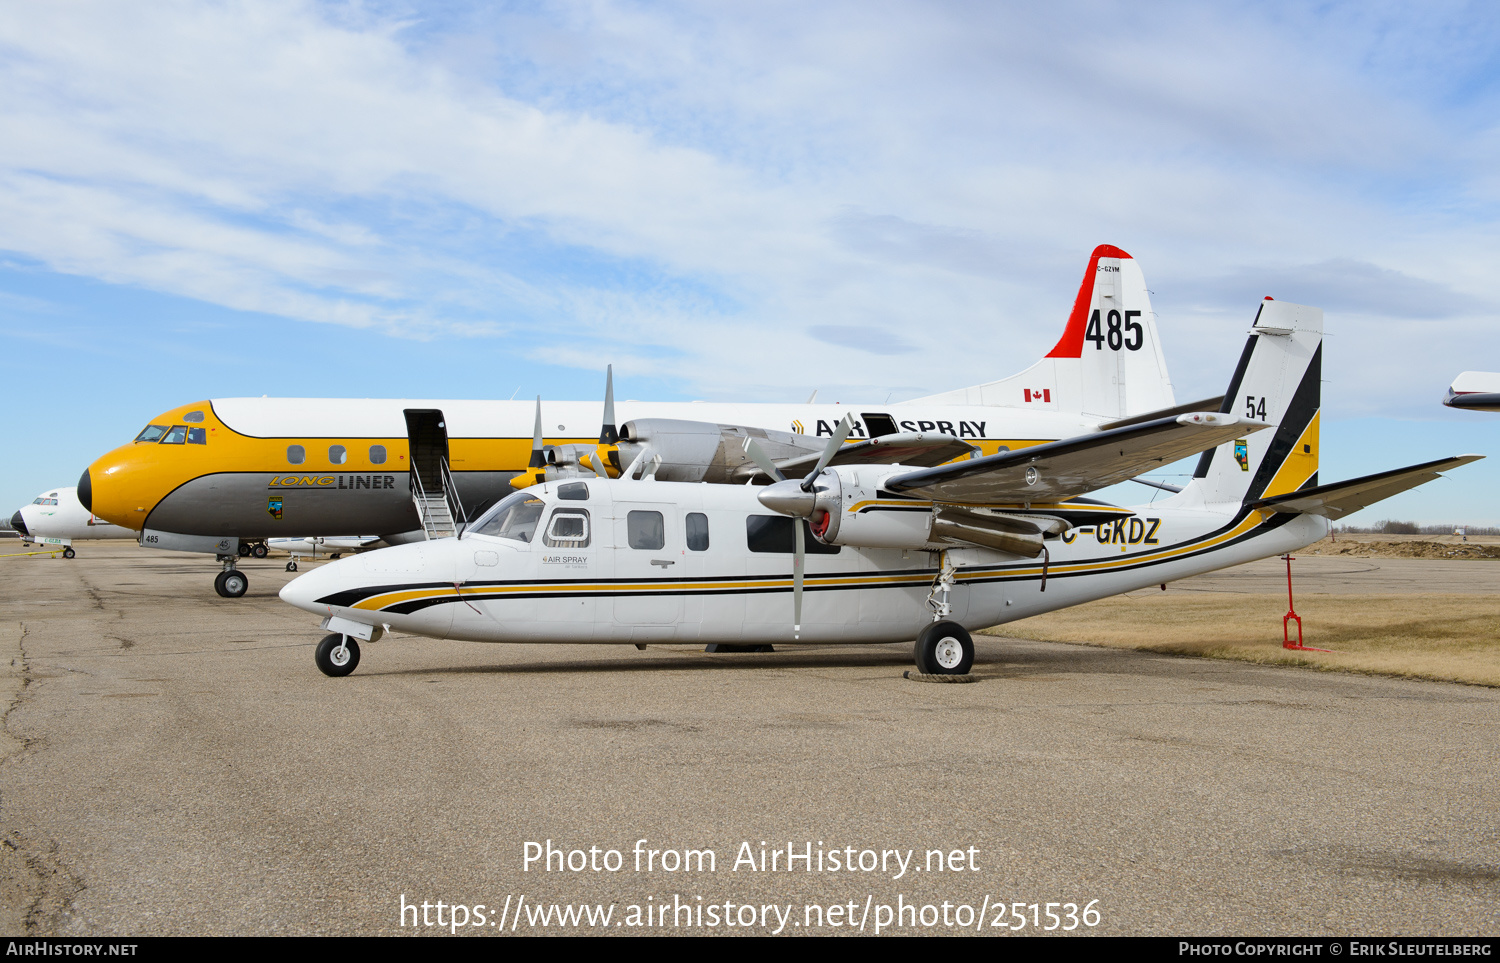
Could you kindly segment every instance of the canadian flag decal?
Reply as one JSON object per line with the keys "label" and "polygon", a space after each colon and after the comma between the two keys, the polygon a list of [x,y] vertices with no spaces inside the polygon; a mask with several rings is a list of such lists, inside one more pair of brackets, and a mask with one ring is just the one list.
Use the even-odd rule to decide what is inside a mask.
{"label": "canadian flag decal", "polygon": [[1025,402],[1029,403],[1033,401],[1041,401],[1046,403],[1050,403],[1050,389],[1023,389]]}

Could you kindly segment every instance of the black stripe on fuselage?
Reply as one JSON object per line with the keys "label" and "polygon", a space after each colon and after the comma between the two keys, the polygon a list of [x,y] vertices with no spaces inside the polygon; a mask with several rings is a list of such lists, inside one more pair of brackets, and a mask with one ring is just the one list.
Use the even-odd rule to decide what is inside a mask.
{"label": "black stripe on fuselage", "polygon": [[[643,585],[641,579],[578,579],[570,580],[513,580],[463,584],[457,594],[406,600],[380,610],[397,614],[411,614],[434,605],[504,599],[614,597],[625,593],[604,588],[569,591],[557,587],[571,585]],[[1209,540],[1237,526],[1251,511],[1243,508],[1223,526],[1189,540],[1152,551],[1155,557],[1132,562],[1113,556],[1101,556],[1056,563],[1067,568],[1107,564],[1109,574],[1136,571],[1197,557],[1237,545],[1291,522],[1297,515],[1277,514],[1248,531],[1225,542],[1166,557],[1160,553],[1188,544]],[[659,589],[630,589],[630,597],[778,594],[792,592],[791,584],[749,587],[744,584],[778,578],[770,575],[662,580]],[[870,577],[866,573],[846,572],[807,577],[803,589],[808,592],[885,589],[907,589],[920,586],[923,579],[937,577],[935,567],[884,572],[871,581],[858,581],[847,585],[819,583]],[[1007,565],[960,570],[960,585],[1039,580],[1034,559]],[[349,607],[366,598],[386,593],[454,587],[446,581],[383,586],[337,593],[318,600],[319,604]],[[1100,571],[1049,571],[1049,580],[1091,577]],[[526,586],[537,586],[539,591],[513,591]],[[703,582],[718,583],[712,587],[700,587]],[[513,589],[506,592],[485,591],[499,588]],[[1025,573],[1007,571],[1018,568],[1028,569]],[[688,582],[696,587],[673,587]],[[887,581],[905,576],[905,581]]]}

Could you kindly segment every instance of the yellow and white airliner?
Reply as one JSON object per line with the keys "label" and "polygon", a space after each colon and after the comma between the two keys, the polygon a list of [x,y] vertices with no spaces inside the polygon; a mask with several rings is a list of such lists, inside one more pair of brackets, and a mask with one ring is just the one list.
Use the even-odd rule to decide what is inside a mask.
{"label": "yellow and white airliner", "polygon": [[[391,541],[421,539],[422,519],[414,502],[414,462],[439,457],[467,516],[472,518],[512,491],[510,484],[531,460],[535,409],[530,401],[226,398],[181,405],[154,418],[133,441],[96,460],[80,478],[79,496],[98,516],[139,532],[145,546],[214,553],[231,571],[241,543],[294,533],[307,537],[372,531]],[[1202,402],[1179,406],[1175,401],[1142,272],[1127,252],[1104,244],[1093,252],[1062,337],[1042,361],[1010,378],[891,405],[672,403],[620,402],[621,442],[648,443],[664,462],[656,477],[676,481],[739,481],[749,466],[743,443],[751,435],[783,461],[804,457],[806,470],[842,418],[852,416],[854,439],[917,434],[949,436],[984,456],[1202,407]],[[601,430],[598,402],[547,401],[543,442],[551,446],[590,445]],[[624,465],[605,458],[600,466],[613,478]],[[607,418],[604,441],[614,442],[614,420]]]}
{"label": "yellow and white airliner", "polygon": [[[327,635],[316,648],[315,662],[326,675],[347,675],[359,663],[359,645],[392,632],[483,642],[765,645],[772,642],[863,643],[916,640],[916,666],[927,674],[967,673],[975,656],[969,631],[1300,548],[1325,536],[1333,519],[1481,457],[1457,456],[1332,485],[1318,485],[1322,311],[1267,299],[1219,410],[1166,416],[1031,448],[936,466],[831,465],[843,439],[835,434],[808,475],[759,488],[603,478],[549,482],[512,494],[459,536],[389,548],[323,566],[285,585],[281,598],[322,618]],[[1131,508],[1106,507],[1077,497],[1198,451],[1203,453],[1191,483],[1163,502]],[[767,475],[777,469],[762,455]]]}

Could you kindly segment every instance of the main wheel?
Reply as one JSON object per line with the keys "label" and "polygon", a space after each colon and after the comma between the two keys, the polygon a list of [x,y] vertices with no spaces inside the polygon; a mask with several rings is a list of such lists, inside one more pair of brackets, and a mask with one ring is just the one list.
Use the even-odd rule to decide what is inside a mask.
{"label": "main wheel", "polygon": [[975,652],[971,636],[962,626],[950,621],[941,621],[926,626],[918,636],[914,652],[917,669],[924,674],[966,674],[972,666]]}
{"label": "main wheel", "polygon": [[262,559],[268,556],[268,547],[263,543],[256,543],[250,550],[250,554],[257,559]]}
{"label": "main wheel", "polygon": [[72,547],[68,546],[63,548],[62,555],[65,559],[71,559],[75,557],[76,553]]}
{"label": "main wheel", "polygon": [[339,634],[330,634],[320,641],[315,652],[315,661],[319,669],[326,675],[333,677],[345,676],[353,672],[360,660],[360,651],[355,639]]}
{"label": "main wheel", "polygon": [[248,589],[248,579],[245,574],[237,570],[229,570],[220,573],[215,580],[215,589],[217,593],[226,598],[238,598],[244,596]]}
{"label": "main wheel", "polygon": [[286,563],[285,570],[288,572],[295,572],[299,570],[295,559]]}
{"label": "main wheel", "polygon": [[241,542],[238,547],[238,555],[241,557],[250,557],[251,553],[251,546],[247,543]]}

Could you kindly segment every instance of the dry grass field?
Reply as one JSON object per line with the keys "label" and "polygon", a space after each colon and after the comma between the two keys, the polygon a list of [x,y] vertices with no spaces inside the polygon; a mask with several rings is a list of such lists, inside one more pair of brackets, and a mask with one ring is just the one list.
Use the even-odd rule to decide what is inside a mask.
{"label": "dry grass field", "polygon": [[989,634],[1188,655],[1500,686],[1500,597],[1470,594],[1300,595],[1296,599],[1305,645],[1334,650],[1326,653],[1283,649],[1282,640],[1286,596],[1221,592],[1179,592],[1140,591],[996,627]]}

